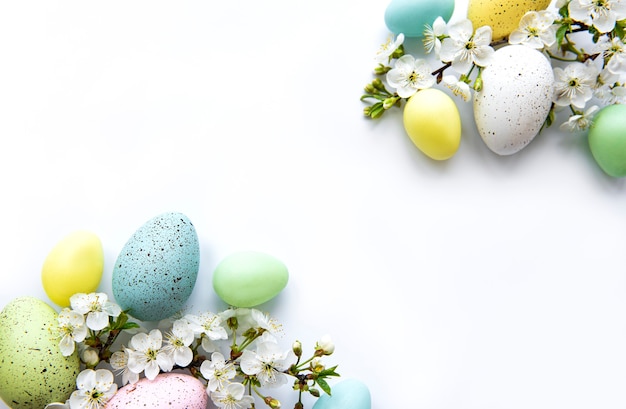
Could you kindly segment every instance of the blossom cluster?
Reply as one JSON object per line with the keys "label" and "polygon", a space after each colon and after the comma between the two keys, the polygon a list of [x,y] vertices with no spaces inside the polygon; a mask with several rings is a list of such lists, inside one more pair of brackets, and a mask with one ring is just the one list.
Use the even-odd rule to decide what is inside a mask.
{"label": "blossom cluster", "polygon": [[[550,113],[546,119],[546,125],[550,126],[559,111],[568,109],[568,118],[559,128],[563,130],[576,131],[588,129],[594,114],[604,105],[626,103],[626,0],[557,0],[555,9],[530,11],[523,16],[518,27],[504,40],[492,41],[492,29],[488,26],[478,27],[475,31],[470,20],[466,19],[447,23],[440,17],[424,29],[423,47],[426,53],[432,53],[443,65],[435,69],[427,57],[419,58],[404,53],[404,35],[398,34],[396,38],[391,38],[376,54],[377,66],[374,71],[377,77],[365,87],[365,93],[360,99],[364,101],[373,100],[363,111],[367,117],[378,118],[393,106],[401,106],[402,100],[410,97],[419,90],[441,84],[450,89],[452,93],[467,102],[472,98],[472,91],[479,91],[482,87],[481,71],[491,63],[496,48],[509,44],[519,44],[539,50],[552,62],[555,81]],[[582,42],[588,49],[579,47],[579,37],[586,35]]]}
{"label": "blossom cluster", "polygon": [[[159,373],[186,369],[192,375],[206,383],[207,394],[218,407],[243,409],[253,407],[257,395],[271,408],[281,407],[279,401],[262,393],[260,388],[274,388],[288,383],[289,377],[293,378],[293,389],[300,393],[295,408],[302,408],[302,396],[305,392],[318,397],[321,390],[330,394],[330,387],[326,379],[337,376],[336,366],[328,368],[323,364],[323,357],[334,352],[333,340],[326,334],[317,342],[310,358],[302,359],[302,344],[297,340],[287,350],[279,345],[279,339],[282,335],[282,326],[273,318],[257,309],[241,308],[229,308],[219,313],[205,312],[197,314],[187,314],[159,322],[158,327],[149,331],[128,320],[128,315],[104,293],[75,294],[71,299],[71,308],[65,308],[58,314],[59,346],[64,356],[71,355],[78,348],[84,369],[77,378],[77,389],[65,404],[56,403],[47,406],[75,409],[88,407],[94,409],[102,408],[118,389],[113,372],[121,378],[120,386],[136,383],[142,377],[154,380]],[[124,330],[130,337],[126,344],[115,341]],[[106,362],[111,368],[95,368]]]}

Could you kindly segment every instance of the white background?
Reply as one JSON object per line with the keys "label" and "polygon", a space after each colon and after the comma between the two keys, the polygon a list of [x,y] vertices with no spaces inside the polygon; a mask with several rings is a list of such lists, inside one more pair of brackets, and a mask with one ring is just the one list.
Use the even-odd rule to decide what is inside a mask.
{"label": "white background", "polygon": [[[290,282],[282,294],[262,307],[285,325],[285,346],[297,337],[309,348],[326,332],[336,340],[336,354],[330,358],[344,378],[359,378],[369,385],[374,408],[473,409],[623,408],[626,403],[626,274],[624,251],[626,224],[626,181],[607,177],[593,161],[584,135],[565,135],[554,128],[538,136],[527,148],[512,157],[500,157],[488,151],[474,128],[470,105],[457,100],[463,119],[462,143],[456,157],[435,163],[416,149],[403,131],[400,109],[374,122],[362,117],[361,88],[372,79],[373,56],[388,35],[383,18],[387,2],[354,0],[278,1],[148,1],[123,2],[41,1],[0,3],[0,91],[1,265],[0,308],[16,296],[29,295],[48,301],[39,281],[43,260],[58,240],[75,229],[91,229],[101,238],[107,260],[100,290],[110,293],[111,266],[128,237],[145,221],[165,211],[182,211],[194,222],[201,244],[200,275],[188,307],[196,311],[223,307],[210,286],[214,265],[231,252],[249,249],[265,251],[281,259],[290,269]],[[293,407],[293,395],[284,393],[283,407]],[[464,2],[457,2],[456,16],[464,14]]]}

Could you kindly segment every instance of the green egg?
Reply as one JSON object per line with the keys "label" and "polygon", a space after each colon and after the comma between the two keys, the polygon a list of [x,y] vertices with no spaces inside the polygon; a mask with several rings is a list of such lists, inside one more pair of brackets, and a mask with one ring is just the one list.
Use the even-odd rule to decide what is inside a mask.
{"label": "green egg", "polygon": [[268,301],[280,293],[287,285],[289,273],[286,266],[278,259],[268,254],[254,251],[243,251],[229,255],[219,263],[213,274],[213,286],[215,291],[222,300],[231,306],[240,307],[253,307]]}
{"label": "green egg", "polygon": [[57,325],[57,312],[43,301],[32,297],[21,297],[13,300],[5,306],[0,315],[0,398],[12,409],[42,408],[50,402],[65,402],[76,388],[75,381],[80,369],[80,362],[76,352],[68,357],[64,357],[60,351]]}
{"label": "green egg", "polygon": [[593,157],[604,172],[613,177],[622,177],[626,176],[626,105],[620,104],[616,104],[603,107],[595,116],[588,134],[588,141]]}

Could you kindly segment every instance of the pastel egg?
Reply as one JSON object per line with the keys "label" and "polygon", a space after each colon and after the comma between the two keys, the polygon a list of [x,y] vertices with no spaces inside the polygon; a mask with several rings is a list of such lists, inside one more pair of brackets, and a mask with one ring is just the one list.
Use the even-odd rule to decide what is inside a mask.
{"label": "pastel egg", "polygon": [[58,242],[48,254],[43,264],[41,275],[43,287],[50,300],[60,307],[66,307],[70,305],[70,297],[77,293],[90,293],[96,291],[101,280],[104,266],[104,254],[101,242],[98,236],[88,231],[81,230],[70,233]]}
{"label": "pastel egg", "polygon": [[361,381],[354,379],[346,379],[339,382],[331,388],[331,395],[321,395],[313,406],[313,409],[371,409],[371,395],[367,386]]}
{"label": "pastel egg", "polygon": [[510,155],[519,151],[529,144],[540,131],[551,109],[554,80],[553,70],[549,61],[541,52],[522,45],[510,45],[497,50],[494,54],[492,63],[483,70],[482,75],[483,86],[480,92],[475,93],[473,105],[475,123],[482,139],[489,149],[500,155]]}
{"label": "pastel egg", "polygon": [[180,213],[173,212],[162,214],[151,219],[137,229],[121,250],[114,265],[112,276],[112,291],[116,301],[123,310],[129,310],[130,315],[142,321],[157,321],[170,317],[181,310],[193,291],[197,277],[199,266],[199,245],[195,227],[186,215]]}
{"label": "pastel egg", "polygon": [[275,297],[286,287],[289,275],[287,267],[275,257],[265,253],[253,251],[243,251],[229,255],[220,262],[214,270],[212,282],[214,290],[223,301],[232,306],[239,307],[253,307],[268,301]]}
{"label": "pastel egg", "polygon": [[432,88],[419,91],[408,99],[403,112],[403,121],[405,130],[417,148],[430,158],[437,160],[445,160],[451,158],[457,151],[460,145],[461,135],[461,121],[459,112],[455,103],[447,94],[440,90]]}
{"label": "pastel egg", "polygon": [[397,34],[403,33],[407,37],[422,37],[426,25],[432,26],[437,17],[441,17],[447,22],[451,17],[454,11],[455,4],[454,0],[439,0],[435,1],[429,0],[392,0],[386,8],[384,18],[386,26],[392,33]]}
{"label": "pastel egg", "polygon": [[519,26],[520,21],[526,12],[544,10],[549,6],[551,0],[469,0],[467,13],[468,19],[472,21],[474,29],[487,25],[492,28],[492,40],[500,40],[506,37]]}
{"label": "pastel egg", "polygon": [[626,176],[626,105],[620,104],[606,106],[599,110],[594,117],[588,135],[588,141],[593,157],[604,172],[613,177],[622,177]]}
{"label": "pastel egg", "polygon": [[21,297],[13,300],[6,305],[0,314],[0,398],[12,409],[33,408],[42,408],[51,402],[65,402],[76,387],[75,380],[80,370],[80,363],[77,352],[67,357],[62,355],[59,345],[57,314],[55,310],[43,301],[32,297]]}
{"label": "pastel egg", "polygon": [[134,384],[129,384],[119,389],[115,395],[107,402],[105,409],[143,409],[148,408],[161,409],[206,409],[208,398],[205,387],[202,382],[192,376],[180,373],[171,372],[158,374],[152,381],[144,377]]}

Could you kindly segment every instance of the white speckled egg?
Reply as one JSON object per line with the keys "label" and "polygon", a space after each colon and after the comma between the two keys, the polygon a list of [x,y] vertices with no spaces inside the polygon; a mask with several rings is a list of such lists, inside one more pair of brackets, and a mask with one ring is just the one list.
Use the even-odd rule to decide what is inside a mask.
{"label": "white speckled egg", "polygon": [[486,145],[494,152],[500,155],[510,155],[519,151],[530,143],[539,132],[549,113],[552,102],[554,79],[552,68],[549,61],[541,52],[522,45],[509,45],[497,50],[490,65],[482,71],[483,89],[475,94],[473,105],[475,122],[479,133]]}
{"label": "white speckled egg", "polygon": [[153,381],[143,378],[134,384],[129,384],[119,389],[115,395],[107,402],[105,409],[139,409],[152,408],[157,409],[161,408],[174,409],[206,409],[208,397],[205,387],[202,382],[192,376],[179,373],[160,373]]}
{"label": "white speckled egg", "polygon": [[42,408],[50,402],[64,402],[75,389],[75,381],[80,369],[80,363],[77,353],[67,357],[62,355],[59,345],[57,314],[55,310],[46,303],[33,297],[19,297],[7,304],[0,314],[0,398],[12,409]]}
{"label": "white speckled egg", "polygon": [[112,276],[112,292],[118,304],[132,316],[143,321],[157,321],[170,317],[183,308],[194,288],[199,268],[199,244],[195,228],[186,215],[173,212],[157,216],[148,221],[135,232],[123,247],[114,266]]}

